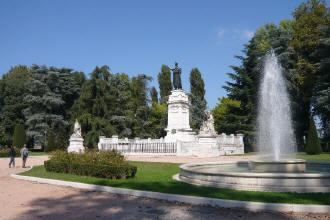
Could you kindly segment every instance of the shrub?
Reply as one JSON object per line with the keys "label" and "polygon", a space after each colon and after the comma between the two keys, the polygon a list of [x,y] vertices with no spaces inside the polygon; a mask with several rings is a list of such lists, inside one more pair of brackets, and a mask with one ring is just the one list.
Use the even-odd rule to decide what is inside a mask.
{"label": "shrub", "polygon": [[124,159],[124,156],[123,156],[118,152],[114,150],[110,151],[101,152],[93,150],[88,150],[83,154],[68,153],[65,151],[56,150],[58,151],[54,151],[51,155],[51,160],[62,162],[74,163],[85,164],[106,165],[127,165],[127,163]]}
{"label": "shrub", "polygon": [[306,152],[307,154],[311,154],[316,155],[314,154],[319,154],[323,151],[322,150],[317,132],[314,120],[311,116],[310,118],[309,127],[307,139],[306,144]]}
{"label": "shrub", "polygon": [[26,145],[26,138],[25,129],[23,124],[16,124],[14,129],[13,140],[13,146],[14,146],[22,148],[25,143]]}
{"label": "shrub", "polygon": [[[0,157],[9,157],[9,154],[10,148],[8,148],[0,150]],[[20,157],[21,156],[20,151],[22,149],[18,148],[15,148],[16,156],[16,157]]]}
{"label": "shrub", "polygon": [[107,178],[117,179],[122,178],[129,178],[134,177],[137,171],[137,168],[128,164],[124,159],[122,155],[116,151],[111,151],[101,152],[89,150],[82,154],[67,153],[66,151],[61,151],[57,150],[52,153],[50,160],[44,162],[45,167],[46,171],[50,172],[69,173],[79,175]]}
{"label": "shrub", "polygon": [[106,165],[84,164],[75,163],[61,162],[50,160],[44,162],[45,168],[47,172],[68,173],[77,175],[90,176],[101,178],[119,179],[124,178],[133,178],[137,171],[137,166],[125,165],[120,166]]}

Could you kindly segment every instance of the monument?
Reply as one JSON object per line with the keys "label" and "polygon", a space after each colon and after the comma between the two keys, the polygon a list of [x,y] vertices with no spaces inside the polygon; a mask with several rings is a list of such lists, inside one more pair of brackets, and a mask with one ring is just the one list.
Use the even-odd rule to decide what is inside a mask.
{"label": "monument", "polygon": [[168,125],[166,129],[167,134],[164,141],[182,141],[186,142],[195,140],[195,134],[192,130],[189,123],[189,101],[188,96],[182,88],[181,75],[181,68],[179,67],[177,62],[175,62],[175,68],[171,69],[173,72],[173,84],[174,90],[172,90],[167,103],[168,105]]}
{"label": "monument", "polygon": [[81,131],[81,127],[79,123],[76,118],[76,120],[74,126],[74,131],[69,140],[70,143],[68,148],[68,152],[80,153],[84,153],[85,149],[83,145],[83,143],[84,139],[82,138]]}
{"label": "monument", "polygon": [[188,95],[182,88],[181,69],[175,61],[175,67],[170,71],[173,71],[173,86],[174,88],[168,98],[168,122],[166,130],[167,134],[164,138],[156,139],[141,139],[137,137],[133,139],[124,138],[119,140],[118,136],[113,136],[109,138],[102,136],[99,137],[98,149],[102,151],[111,150],[115,149],[125,155],[146,156],[186,156],[209,157],[215,157],[220,155],[233,154],[244,154],[243,134],[229,135],[224,134],[218,135],[214,128],[214,121],[212,113],[209,111],[205,111],[205,115],[207,119],[203,124],[198,135],[190,128],[189,105]]}

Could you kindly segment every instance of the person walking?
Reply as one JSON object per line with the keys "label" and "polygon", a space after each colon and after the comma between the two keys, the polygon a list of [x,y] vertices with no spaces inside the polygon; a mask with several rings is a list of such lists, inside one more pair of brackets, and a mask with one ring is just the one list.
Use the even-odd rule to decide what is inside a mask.
{"label": "person walking", "polygon": [[21,149],[20,154],[21,152],[22,162],[22,167],[25,168],[27,167],[25,166],[28,155],[28,149],[26,148],[26,144],[23,145],[25,146]]}
{"label": "person walking", "polygon": [[9,152],[10,160],[9,165],[9,167],[10,169],[12,164],[15,169],[15,158],[16,154],[15,150],[15,146],[11,146]]}

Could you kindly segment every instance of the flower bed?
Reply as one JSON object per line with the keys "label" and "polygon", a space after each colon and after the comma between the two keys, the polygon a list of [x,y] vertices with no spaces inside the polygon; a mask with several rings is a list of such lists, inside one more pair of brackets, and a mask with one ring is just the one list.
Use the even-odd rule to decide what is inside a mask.
{"label": "flower bed", "polygon": [[79,154],[69,153],[62,151],[56,151],[52,153],[50,160],[44,162],[45,167],[47,172],[68,173],[78,175],[98,177],[102,178],[121,179],[130,178],[134,177],[137,171],[137,167],[129,165],[124,159],[125,158],[116,151],[102,152],[92,151],[88,151],[83,154]]}

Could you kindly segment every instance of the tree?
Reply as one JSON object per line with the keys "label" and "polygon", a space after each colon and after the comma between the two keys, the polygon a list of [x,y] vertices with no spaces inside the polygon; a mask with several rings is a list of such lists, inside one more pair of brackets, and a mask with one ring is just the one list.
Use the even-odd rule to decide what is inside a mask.
{"label": "tree", "polygon": [[44,143],[44,132],[56,132],[56,139],[60,140],[59,143],[62,143],[62,147],[67,144],[69,127],[69,116],[68,111],[71,107],[78,96],[78,87],[77,85],[70,75],[71,70],[66,68],[58,69],[54,67],[50,67],[33,65],[31,68],[31,72],[34,77],[26,84],[27,90],[27,94],[23,100],[27,107],[23,111],[26,120],[25,124],[27,128],[27,136],[35,141],[35,143]]}
{"label": "tree", "polygon": [[56,149],[57,147],[55,141],[54,135],[53,132],[50,132],[48,135],[46,146],[45,150],[46,152],[50,152]]}
{"label": "tree", "polygon": [[150,92],[151,99],[152,103],[158,103],[158,93],[155,87],[152,87],[151,91]]}
{"label": "tree", "polygon": [[317,116],[321,122],[321,134],[322,140],[327,146],[330,140],[330,97],[330,61],[330,10],[327,10],[327,20],[326,24],[319,27],[322,33],[323,33],[322,37],[319,41],[319,48],[313,54],[313,59],[316,60],[316,64],[317,71],[315,85],[313,89],[313,95],[312,99],[313,109],[313,114]]}
{"label": "tree", "polygon": [[219,98],[219,103],[215,107],[212,112],[213,112],[214,119],[215,129],[218,133],[235,134],[241,133],[242,128],[242,124],[240,119],[245,118],[238,115],[242,112],[241,109],[241,102],[236,100],[231,100],[230,98],[222,97],[223,98]]}
{"label": "tree", "polygon": [[303,143],[303,137],[306,133],[309,126],[308,123],[311,116],[311,102],[314,88],[317,77],[317,66],[316,64],[317,60],[312,55],[316,50],[321,49],[320,40],[322,38],[323,34],[319,27],[326,24],[326,13],[327,9],[325,1],[313,0],[307,0],[307,3],[303,3],[297,8],[293,14],[294,17],[293,24],[292,38],[291,45],[294,49],[298,57],[295,72],[298,93],[301,98],[300,108],[301,126],[302,134],[298,143]]}
{"label": "tree", "polygon": [[152,78],[143,74],[139,74],[137,77],[133,77],[132,80],[131,84],[132,92],[132,99],[134,115],[134,119],[133,132],[135,137],[146,138],[152,137],[151,136],[151,132],[150,127],[151,123],[150,118],[150,109],[148,105],[148,83]]}
{"label": "tree", "polygon": [[206,106],[207,104],[205,98],[204,99],[205,93],[205,85],[200,72],[197,68],[193,68],[190,73],[190,88],[191,92],[190,97],[191,104],[190,109],[191,124],[193,129],[199,130],[202,124],[205,119],[204,111],[206,110]]}
{"label": "tree", "polygon": [[23,100],[27,92],[26,83],[30,82],[31,76],[28,66],[19,65],[12,68],[5,75],[4,73],[0,82],[0,101],[2,106],[1,110],[0,127],[0,136],[2,136],[3,143],[8,145],[12,143],[13,134],[14,130],[16,124],[23,124],[25,120],[24,114],[22,112],[23,109],[26,108],[26,104]]}
{"label": "tree", "polygon": [[110,100],[109,107],[110,120],[111,124],[115,127],[116,133],[120,138],[127,137],[132,137],[133,133],[132,126],[133,122],[134,114],[131,108],[132,104],[132,92],[130,86],[130,80],[128,74],[120,74],[118,73],[110,76],[110,95],[109,93]]}
{"label": "tree", "polygon": [[84,140],[84,146],[91,148],[95,148],[98,142],[99,136],[105,136],[109,137],[116,134],[116,129],[111,123],[111,113],[110,113],[112,97],[111,98],[110,77],[111,79],[110,68],[107,66],[98,67],[97,65],[91,74],[91,78],[83,84],[81,91],[81,95],[74,105],[72,113],[71,124],[77,119],[81,125],[82,129],[82,133]]}
{"label": "tree", "polygon": [[25,129],[23,124],[16,124],[14,131],[13,140],[13,146],[14,146],[22,148],[25,143],[26,145],[26,138]]}
{"label": "tree", "polygon": [[160,103],[162,104],[167,103],[168,97],[170,95],[173,88],[171,80],[171,75],[170,68],[166,65],[162,65],[161,70],[161,71],[158,75],[158,80],[160,92]]}
{"label": "tree", "polygon": [[165,104],[159,104],[154,102],[152,105],[152,107],[150,109],[150,120],[151,124],[150,125],[151,137],[154,138],[160,138],[165,136],[166,134],[165,127],[166,129],[167,123],[167,105]]}
{"label": "tree", "polygon": [[306,143],[306,153],[309,154],[319,154],[323,151],[322,150],[319,139],[318,137],[316,128],[314,120],[311,116],[309,122],[309,126],[308,133]]}

